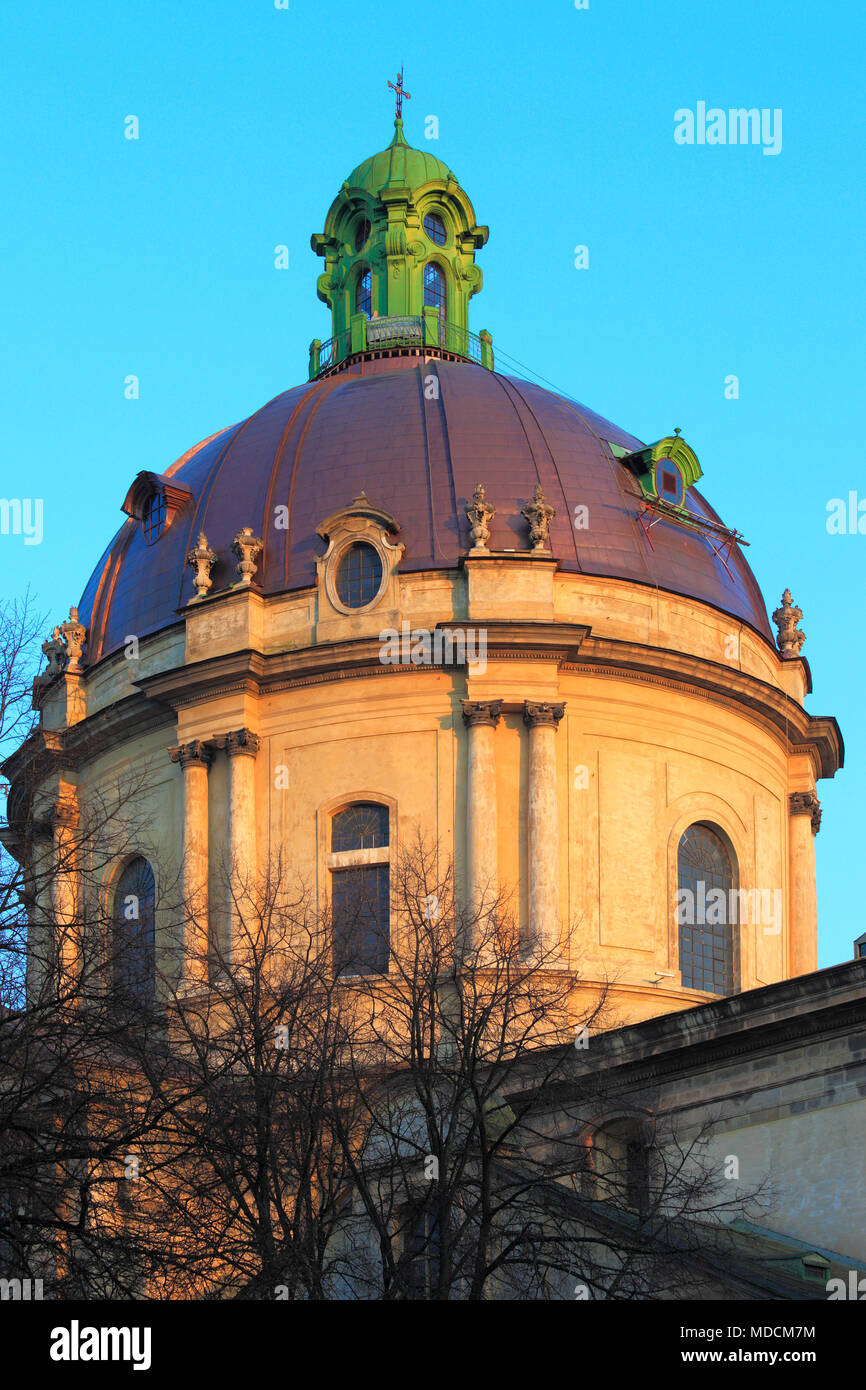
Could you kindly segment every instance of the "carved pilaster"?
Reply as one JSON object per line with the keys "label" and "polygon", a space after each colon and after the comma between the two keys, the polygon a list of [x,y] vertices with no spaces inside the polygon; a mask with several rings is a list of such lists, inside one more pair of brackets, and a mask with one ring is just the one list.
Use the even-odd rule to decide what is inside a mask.
{"label": "carved pilaster", "polygon": [[498,856],[495,748],[495,729],[501,717],[502,700],[482,701],[462,700],[463,717],[468,731],[466,826],[467,904],[470,916],[468,945],[481,945],[489,936],[491,915],[496,913],[498,905]]}
{"label": "carved pilaster", "polygon": [[560,944],[559,895],[559,805],[557,779],[556,731],[565,711],[565,703],[524,701],[523,719],[529,730],[528,848],[530,939],[533,947],[543,955],[546,963],[558,963]]}
{"label": "carved pilaster", "polygon": [[257,843],[255,761],[260,745],[259,735],[245,727],[227,733],[220,740],[228,758],[229,794],[229,851],[230,879],[227,898],[227,936],[230,963],[234,968],[250,966],[253,956],[253,948],[258,935],[259,917],[257,906]]}
{"label": "carved pilaster", "polygon": [[813,835],[817,834],[820,828],[822,815],[821,804],[814,790],[804,792],[797,792],[789,794],[789,812],[791,816],[808,814],[811,819],[811,827]]}
{"label": "carved pilaster", "polygon": [[184,952],[182,990],[203,985],[208,979],[208,885],[209,855],[208,768],[213,756],[213,743],[201,740],[192,740],[169,750],[170,759],[183,769],[184,795],[183,838]]}

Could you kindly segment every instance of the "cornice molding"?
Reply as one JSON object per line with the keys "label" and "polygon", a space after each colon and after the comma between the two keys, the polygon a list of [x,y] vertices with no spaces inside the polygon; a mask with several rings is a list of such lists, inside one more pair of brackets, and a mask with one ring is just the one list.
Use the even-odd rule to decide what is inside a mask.
{"label": "cornice molding", "polygon": [[[485,633],[487,660],[552,662],[563,672],[630,680],[688,693],[741,713],[778,739],[786,752],[804,752],[811,756],[817,776],[831,777],[843,762],[844,746],[835,718],[809,715],[791,696],[760,678],[708,660],[634,642],[592,637],[590,627],[584,624],[469,620],[437,623],[437,630]],[[249,648],[177,667],[138,680],[139,694],[126,698],[59,734],[39,733],[3,764],[7,775],[17,776],[36,754],[45,766],[75,767],[123,739],[166,724],[177,711],[228,694],[260,694],[360,678],[422,674],[426,670],[436,675],[466,669],[458,665],[382,665],[378,635],[269,654]],[[58,747],[46,748],[52,737]]]}

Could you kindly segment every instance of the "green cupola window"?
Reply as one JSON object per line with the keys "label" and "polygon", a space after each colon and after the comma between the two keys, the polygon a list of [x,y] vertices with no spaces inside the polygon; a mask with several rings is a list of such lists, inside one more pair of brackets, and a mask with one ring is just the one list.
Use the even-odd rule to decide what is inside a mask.
{"label": "green cupola window", "polygon": [[360,252],[366,244],[369,238],[371,230],[371,225],[369,220],[365,218],[358,223],[355,234],[355,239],[354,248],[356,254]]}
{"label": "green cupola window", "polygon": [[426,265],[424,271],[424,305],[435,307],[443,318],[447,316],[447,296],[445,275],[441,267],[432,261]]}
{"label": "green cupola window", "polygon": [[355,313],[363,313],[369,318],[372,312],[372,276],[369,268],[363,268],[358,276],[355,289]]}
{"label": "green cupola window", "polygon": [[439,246],[444,246],[446,242],[447,237],[445,225],[443,219],[437,213],[428,213],[424,218],[423,225],[426,233],[430,240]]}

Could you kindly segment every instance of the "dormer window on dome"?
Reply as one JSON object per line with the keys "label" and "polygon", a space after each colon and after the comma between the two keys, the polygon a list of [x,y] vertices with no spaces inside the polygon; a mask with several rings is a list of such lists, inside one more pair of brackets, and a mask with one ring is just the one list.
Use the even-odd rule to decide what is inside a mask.
{"label": "dormer window on dome", "polygon": [[122,509],[127,515],[140,521],[143,538],[148,545],[155,544],[170,526],[175,515],[191,500],[192,494],[188,487],[167,476],[144,471],[136,476],[122,504]]}
{"label": "dormer window on dome", "polygon": [[687,489],[702,476],[702,470],[695,453],[675,430],[674,436],[666,437],[642,449],[629,453],[618,447],[615,452],[624,466],[636,476],[646,498],[680,509],[684,507]]}

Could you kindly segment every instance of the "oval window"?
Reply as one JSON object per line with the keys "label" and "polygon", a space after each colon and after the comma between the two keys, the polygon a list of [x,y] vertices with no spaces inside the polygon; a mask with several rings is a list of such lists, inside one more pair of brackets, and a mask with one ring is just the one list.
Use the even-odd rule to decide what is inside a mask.
{"label": "oval window", "polygon": [[430,239],[437,245],[443,246],[446,241],[446,232],[445,225],[442,218],[437,213],[429,213],[424,218],[423,224],[426,233]]}
{"label": "oval window", "polygon": [[382,583],[383,569],[381,558],[374,546],[364,542],[355,542],[347,548],[341,557],[337,568],[335,580],[337,594],[341,602],[348,608],[359,609],[371,603],[378,594]]}
{"label": "oval window", "polygon": [[356,228],[355,239],[355,252],[357,253],[361,251],[369,238],[371,227],[369,220],[363,218]]}

